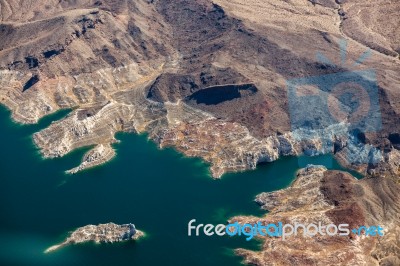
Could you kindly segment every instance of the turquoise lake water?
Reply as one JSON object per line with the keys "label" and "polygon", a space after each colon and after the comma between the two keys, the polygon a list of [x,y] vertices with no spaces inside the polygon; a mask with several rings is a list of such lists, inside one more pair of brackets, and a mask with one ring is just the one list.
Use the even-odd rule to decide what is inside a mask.
{"label": "turquoise lake water", "polygon": [[[221,180],[211,180],[207,164],[196,158],[187,158],[172,149],[160,150],[143,135],[117,134],[120,143],[114,145],[118,156],[105,165],[74,175],[68,176],[63,172],[78,165],[87,149],[75,151],[63,158],[43,160],[32,141],[32,134],[68,113],[61,112],[41,120],[38,125],[21,126],[11,122],[9,111],[0,106],[1,149],[0,166],[0,265],[240,265],[241,259],[233,255],[233,249],[238,247],[257,249],[260,243],[237,237],[188,237],[187,224],[193,218],[199,223],[225,223],[227,218],[239,214],[261,215],[265,213],[253,201],[255,196],[261,192],[278,190],[289,185],[298,169],[310,163],[326,165],[329,169],[342,169],[331,156],[307,157],[287,157],[270,164],[260,165],[257,170],[225,175]],[[43,253],[48,247],[63,241],[68,232],[82,226],[107,222],[122,223],[134,223],[138,229],[146,232],[147,236],[139,241],[113,244],[84,244],[69,246],[47,254]]]}

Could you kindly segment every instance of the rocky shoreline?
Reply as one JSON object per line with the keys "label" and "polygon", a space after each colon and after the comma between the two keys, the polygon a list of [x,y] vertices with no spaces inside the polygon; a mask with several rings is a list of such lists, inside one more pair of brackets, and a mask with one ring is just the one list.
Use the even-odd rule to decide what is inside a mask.
{"label": "rocky shoreline", "polygon": [[351,233],[347,236],[322,236],[308,237],[301,234],[291,237],[285,241],[274,237],[258,237],[262,244],[261,251],[253,251],[237,248],[236,253],[244,258],[245,262],[252,265],[388,265],[398,265],[400,261],[400,252],[398,248],[398,238],[400,234],[398,223],[400,208],[398,197],[400,190],[400,185],[387,178],[366,178],[358,180],[346,172],[328,170],[324,167],[310,165],[298,171],[295,181],[286,189],[258,195],[255,200],[262,208],[270,212],[262,217],[252,217],[240,216],[231,218],[229,222],[235,222],[255,224],[259,221],[268,221],[268,223],[276,223],[280,222],[292,224],[299,223],[308,224],[320,222],[325,225],[330,224],[349,224],[349,228],[356,228],[360,226],[382,226],[385,233],[384,237],[374,236],[365,237]]}
{"label": "rocky shoreline", "polygon": [[[261,8],[268,10],[277,21],[258,16],[251,5],[245,10],[235,2],[219,0],[217,4],[207,1],[180,1],[166,1],[129,3],[130,12],[122,22],[118,18],[125,16],[125,7],[120,5],[83,8],[63,6],[55,13],[50,9],[44,13],[38,12],[43,17],[32,31],[45,37],[20,46],[27,37],[23,26],[32,27],[30,23],[12,25],[13,21],[20,21],[10,13],[10,27],[14,29],[10,41],[0,45],[0,103],[10,108],[14,121],[30,124],[61,109],[74,108],[70,116],[58,121],[34,135],[34,141],[45,158],[60,157],[78,148],[94,146],[79,166],[67,172],[72,173],[106,162],[115,155],[109,146],[113,143],[117,132],[148,133],[149,137],[161,147],[171,146],[188,156],[199,157],[210,163],[212,176],[217,179],[227,172],[254,169],[258,163],[274,161],[281,156],[320,153],[324,139],[309,137],[306,141],[296,139],[296,133],[291,130],[287,99],[286,82],[292,78],[330,74],[349,70],[322,65],[315,61],[315,52],[322,50],[330,58],[337,57],[337,42],[345,32],[355,34],[347,21],[339,28],[340,19],[336,3],[315,5],[297,2],[273,4],[266,1]],[[363,136],[364,145],[371,145],[385,153],[377,170],[375,164],[372,172],[396,175],[389,152],[398,153],[398,128],[399,120],[396,88],[400,82],[393,74],[400,70],[398,62],[389,60],[386,55],[379,53],[361,66],[383,70],[378,75],[383,85],[379,88],[383,127],[382,132]],[[286,31],[284,40],[276,22],[295,15],[305,24],[293,25],[295,32]],[[364,44],[349,40],[348,58],[358,56],[365,50]],[[338,150],[330,149],[325,153],[340,153],[341,149],[352,146],[348,137],[337,139],[332,136]],[[42,22],[54,20],[56,15],[66,23],[56,23],[54,35],[48,35]],[[364,174],[370,174],[371,167],[368,162],[356,167]],[[245,17],[246,12],[254,15],[257,23],[252,23]],[[123,43],[113,38],[116,33],[128,41]],[[352,9],[353,5],[342,3],[341,10]],[[136,21],[148,21],[153,27],[148,28]],[[333,25],[322,23],[322,17]],[[203,34],[198,33],[199,25],[203,30]],[[189,6],[184,11],[180,8],[184,5]],[[348,22],[353,19],[346,14]],[[99,38],[105,34],[109,39]],[[264,26],[268,28],[267,37]]]}
{"label": "rocky shoreline", "polygon": [[145,235],[144,233],[136,229],[135,224],[127,224],[119,225],[112,223],[106,223],[108,224],[90,225],[85,226],[79,228],[72,232],[68,238],[63,242],[59,244],[49,247],[45,252],[46,253],[54,251],[67,245],[83,243],[87,242],[104,243],[113,243],[117,242],[133,240],[137,240]]}

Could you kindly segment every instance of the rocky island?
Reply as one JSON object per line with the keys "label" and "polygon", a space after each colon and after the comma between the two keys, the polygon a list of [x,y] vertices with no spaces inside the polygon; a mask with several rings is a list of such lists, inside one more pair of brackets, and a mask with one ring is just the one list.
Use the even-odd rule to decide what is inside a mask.
{"label": "rocky island", "polygon": [[48,248],[45,252],[50,252],[60,248],[67,245],[73,244],[77,244],[91,241],[97,243],[112,243],[131,240],[136,240],[144,236],[144,233],[136,229],[135,224],[127,224],[119,225],[112,223],[105,223],[107,224],[92,225],[88,225],[77,229],[63,242],[57,245]]}
{"label": "rocky island", "polygon": [[65,172],[67,173],[74,174],[85,169],[100,165],[112,159],[116,154],[114,150],[111,146],[110,144],[102,144],[98,145],[89,151],[85,154],[82,162],[79,166],[69,170]]}

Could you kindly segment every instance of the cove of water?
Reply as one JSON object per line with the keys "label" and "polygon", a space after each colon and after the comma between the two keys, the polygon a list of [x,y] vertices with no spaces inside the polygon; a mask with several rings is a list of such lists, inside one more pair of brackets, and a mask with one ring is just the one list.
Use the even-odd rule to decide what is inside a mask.
{"label": "cove of water", "polygon": [[[326,165],[329,169],[342,169],[330,155],[315,157],[287,157],[270,164],[260,165],[257,170],[224,175],[222,180],[211,180],[207,164],[198,159],[185,157],[171,149],[160,150],[143,135],[118,134],[119,144],[114,145],[118,156],[105,165],[70,176],[63,172],[78,165],[87,149],[81,149],[61,158],[43,160],[32,141],[32,134],[68,113],[61,112],[41,120],[37,125],[23,126],[11,122],[9,111],[1,106],[0,111],[1,146],[0,169],[0,265],[240,265],[241,259],[232,253],[235,248],[259,249],[259,243],[236,237],[187,237],[187,224],[193,218],[199,223],[225,223],[227,218],[239,214],[261,215],[265,213],[253,201],[257,194],[287,187],[293,180],[297,170],[310,163]],[[83,244],[70,246],[45,254],[44,249],[63,241],[70,231],[82,226],[107,222],[122,223],[133,223],[148,235],[139,241],[113,244]]]}

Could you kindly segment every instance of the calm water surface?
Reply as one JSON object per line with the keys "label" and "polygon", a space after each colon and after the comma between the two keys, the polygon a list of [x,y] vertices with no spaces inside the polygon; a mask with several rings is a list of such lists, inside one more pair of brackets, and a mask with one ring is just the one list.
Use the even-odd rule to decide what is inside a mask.
{"label": "calm water surface", "polygon": [[[172,149],[160,150],[143,135],[125,134],[116,135],[121,143],[114,145],[118,156],[108,164],[71,176],[65,175],[64,171],[78,165],[87,149],[75,151],[63,158],[43,160],[32,141],[32,134],[67,114],[66,111],[55,114],[40,121],[38,125],[22,126],[11,122],[9,111],[0,106],[0,134],[2,138],[0,154],[0,265],[240,265],[241,259],[233,255],[232,249],[240,247],[258,249],[259,243],[241,238],[217,237],[187,237],[187,222],[194,218],[200,223],[225,223],[228,217],[239,214],[261,215],[265,213],[252,201],[258,193],[277,190],[288,186],[293,179],[296,171],[309,163],[326,165],[329,169],[342,169],[330,156],[310,157],[288,157],[273,163],[259,166],[255,171],[224,175],[222,180],[211,180],[207,165],[197,158],[186,158]],[[48,254],[44,254],[45,249],[62,241],[70,230],[89,224],[97,224],[106,222],[125,223],[133,222],[140,230],[147,232],[147,236],[139,241],[114,244],[85,244],[69,246]]]}

